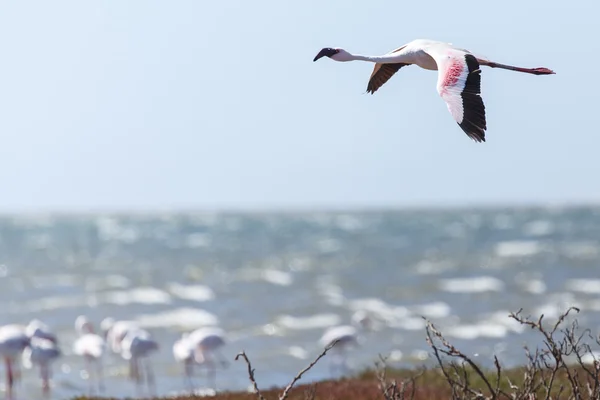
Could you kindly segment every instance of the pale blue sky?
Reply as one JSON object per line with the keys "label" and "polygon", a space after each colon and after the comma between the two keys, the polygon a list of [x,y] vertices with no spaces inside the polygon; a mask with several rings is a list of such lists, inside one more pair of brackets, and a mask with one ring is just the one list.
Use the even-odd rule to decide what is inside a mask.
{"label": "pale blue sky", "polygon": [[[202,208],[286,208],[427,205],[478,203],[600,201],[600,130],[597,126],[600,52],[598,21],[600,2],[589,0],[571,2],[485,1],[377,1],[361,2],[312,0],[292,1],[258,0],[180,1],[120,0],[88,1],[18,1],[0,3],[0,211]],[[487,144],[473,143],[456,125],[435,89],[437,73],[413,67],[403,69],[374,96],[363,94],[373,65],[362,63],[311,62],[322,46],[338,46],[361,54],[382,54],[418,37],[446,41],[504,63],[529,67],[545,66],[556,70],[557,76],[535,76],[485,68],[481,79],[488,120]]]}

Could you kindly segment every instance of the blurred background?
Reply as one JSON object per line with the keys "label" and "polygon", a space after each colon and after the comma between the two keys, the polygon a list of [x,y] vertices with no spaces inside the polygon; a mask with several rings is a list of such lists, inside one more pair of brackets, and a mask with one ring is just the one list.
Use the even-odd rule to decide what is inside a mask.
{"label": "blurred background", "polygon": [[[261,387],[283,384],[320,351],[319,339],[327,327],[350,323],[355,311],[367,312],[374,323],[370,330],[359,329],[360,346],[347,354],[353,372],[372,365],[379,354],[390,355],[393,366],[427,364],[422,315],[428,317],[462,349],[487,363],[495,353],[507,367],[524,361],[520,345],[531,338],[506,317],[511,310],[553,316],[571,304],[583,307],[579,320],[588,328],[600,330],[600,187],[598,183],[600,138],[595,117],[600,86],[595,69],[600,61],[596,22],[600,4],[588,0],[565,7],[560,3],[436,1],[405,3],[386,1],[353,4],[343,1],[126,1],[82,2],[72,1],[0,3],[0,299],[0,325],[40,319],[58,333],[63,356],[54,363],[53,396],[60,400],[86,391],[84,362],[72,353],[75,317],[84,313],[98,326],[102,318],[131,319],[148,329],[161,345],[153,359],[159,395],[183,389],[182,367],[174,361],[171,346],[181,333],[205,325],[220,325],[229,336],[223,351],[232,365],[217,374],[217,389],[246,389],[245,365],[232,359],[242,349],[252,358]],[[373,96],[364,93],[373,65],[311,60],[322,47],[342,47],[353,53],[380,55],[419,37],[445,41],[506,64],[554,69],[556,76],[536,76],[486,68],[482,72],[482,93],[487,109],[487,143],[475,144],[456,125],[436,90],[437,73],[414,67],[403,69]],[[105,358],[109,395],[133,396],[125,361],[109,353]],[[35,397],[41,388],[37,371],[25,370],[19,394]],[[326,361],[309,373],[308,379],[328,378],[331,372]]]}

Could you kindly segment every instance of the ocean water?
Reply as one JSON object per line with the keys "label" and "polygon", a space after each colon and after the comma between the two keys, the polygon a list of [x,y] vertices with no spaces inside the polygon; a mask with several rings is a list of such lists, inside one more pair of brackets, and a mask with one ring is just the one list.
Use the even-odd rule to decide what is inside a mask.
{"label": "ocean water", "polygon": [[[71,346],[76,337],[73,326],[76,316],[86,314],[97,326],[104,317],[136,320],[153,334],[162,346],[152,358],[159,396],[184,390],[183,369],[172,358],[172,344],[182,333],[204,325],[219,325],[227,332],[228,341],[222,352],[232,363],[217,373],[217,390],[248,389],[245,363],[232,361],[237,353],[244,350],[252,361],[261,388],[284,384],[322,350],[318,340],[328,326],[350,323],[353,312],[366,310],[375,322],[373,329],[361,332],[361,345],[347,354],[353,371],[373,365],[379,354],[391,355],[390,364],[398,366],[429,364],[422,315],[433,321],[455,345],[486,364],[495,353],[506,367],[524,362],[522,343],[536,343],[537,336],[512,322],[507,314],[522,307],[527,315],[543,313],[550,319],[569,306],[581,306],[582,312],[578,317],[581,325],[600,333],[600,207],[526,208],[280,213],[204,213],[0,216],[0,324],[25,323],[37,317],[58,333],[63,356],[53,365],[52,398],[63,399],[87,392],[83,361],[72,353]],[[134,396],[134,386],[127,378],[127,364],[116,355],[105,356],[106,395]],[[18,398],[40,398],[38,370],[23,370],[23,381],[17,388]],[[327,357],[305,377],[308,381],[331,376]],[[198,388],[208,384],[201,372],[194,378]],[[4,390],[4,366],[0,367],[0,389]]]}

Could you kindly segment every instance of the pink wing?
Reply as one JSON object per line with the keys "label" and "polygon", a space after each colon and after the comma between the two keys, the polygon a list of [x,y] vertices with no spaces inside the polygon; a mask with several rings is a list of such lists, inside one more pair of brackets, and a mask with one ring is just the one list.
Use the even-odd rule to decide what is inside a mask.
{"label": "pink wing", "polygon": [[437,91],[445,102],[452,116],[464,132],[476,142],[485,142],[486,121],[484,104],[480,94],[481,72],[478,61],[473,55],[460,50],[447,47],[433,47],[425,50],[436,62],[438,67],[438,74]]}

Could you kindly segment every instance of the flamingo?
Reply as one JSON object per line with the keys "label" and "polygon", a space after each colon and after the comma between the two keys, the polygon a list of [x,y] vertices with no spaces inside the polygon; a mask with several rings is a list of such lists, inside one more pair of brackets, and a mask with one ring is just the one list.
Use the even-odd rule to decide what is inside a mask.
{"label": "flamingo", "polygon": [[7,399],[13,399],[13,388],[15,380],[20,379],[20,373],[18,367],[18,357],[22,355],[23,351],[30,345],[30,338],[25,332],[26,326],[14,324],[0,326],[0,357],[4,358],[6,373],[6,385]]}
{"label": "flamingo", "polygon": [[25,333],[30,337],[35,337],[45,339],[50,341],[54,343],[54,344],[58,344],[58,340],[56,334],[52,332],[48,325],[37,319],[34,319],[29,322],[25,329]]}
{"label": "flamingo", "polygon": [[193,384],[192,379],[194,359],[194,348],[192,344],[189,339],[189,333],[186,332],[182,334],[181,338],[175,341],[172,348],[174,357],[177,362],[184,364],[184,371],[185,381],[191,391],[193,391]]}
{"label": "flamingo", "polygon": [[437,91],[445,102],[453,118],[464,132],[472,139],[477,142],[485,142],[486,121],[485,108],[480,92],[481,74],[480,66],[485,66],[504,69],[537,75],[548,75],[556,73],[546,67],[530,68],[518,67],[497,63],[484,58],[477,57],[467,50],[455,47],[451,44],[432,40],[418,39],[404,45],[381,56],[369,56],[352,54],[341,48],[323,48],[312,61],[316,61],[323,57],[327,57],[335,61],[344,62],[357,60],[376,63],[367,85],[367,92],[373,94],[384,84],[401,68],[408,65],[415,64],[426,70],[438,70]]}
{"label": "flamingo", "polygon": [[[73,344],[73,352],[77,355],[84,357],[86,368],[89,374],[89,393],[93,394],[93,384],[91,378],[97,381],[99,391],[103,393],[104,389],[102,363],[102,358],[106,347],[106,343],[103,337],[95,333],[92,323],[85,316],[81,315],[76,318],[75,323],[75,329],[79,336]],[[91,367],[93,363],[95,368]]]}
{"label": "flamingo", "polygon": [[319,340],[321,346],[326,347],[337,341],[331,350],[330,374],[335,374],[336,367],[342,374],[348,371],[347,358],[346,354],[348,350],[359,345],[359,330],[370,330],[372,326],[372,321],[367,313],[359,310],[353,314],[351,320],[353,325],[339,325],[328,328]]}
{"label": "flamingo", "polygon": [[207,368],[208,378],[212,388],[216,388],[216,378],[217,362],[221,364],[223,367],[227,367],[228,363],[223,355],[221,354],[219,349],[226,344],[225,333],[220,327],[202,327],[193,331],[187,336],[187,340],[193,351],[193,358],[196,363]]}
{"label": "flamingo", "polygon": [[138,325],[135,321],[123,320],[115,321],[112,317],[107,317],[101,321],[101,330],[102,330],[106,341],[112,352],[116,354],[121,354],[122,350],[121,343],[129,330],[139,329]]}
{"label": "flamingo", "polygon": [[55,341],[42,337],[33,336],[31,338],[29,346],[24,349],[23,354],[24,365],[32,366],[34,365],[38,365],[40,370],[40,374],[42,381],[42,391],[45,396],[50,392],[51,364],[61,356],[61,352]]}
{"label": "flamingo", "polygon": [[[145,377],[148,389],[155,391],[154,373],[148,358],[151,354],[158,350],[159,346],[157,342],[152,337],[148,331],[140,328],[137,328],[128,330],[120,344],[121,351],[121,355],[124,359],[129,361],[130,367],[130,376],[135,382],[139,391],[145,368]],[[140,368],[142,362],[144,369]]]}

